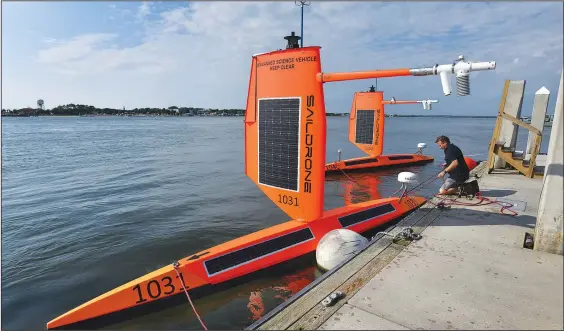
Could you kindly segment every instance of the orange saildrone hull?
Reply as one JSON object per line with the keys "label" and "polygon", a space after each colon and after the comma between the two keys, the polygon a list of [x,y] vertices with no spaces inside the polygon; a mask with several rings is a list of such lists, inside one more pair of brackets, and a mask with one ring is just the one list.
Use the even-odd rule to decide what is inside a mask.
{"label": "orange saildrone hull", "polygon": [[435,161],[433,157],[420,154],[394,154],[392,155],[369,156],[333,162],[326,164],[325,169],[326,173],[333,173],[343,171],[363,170],[370,169],[379,169],[396,166],[403,166],[424,164]]}
{"label": "orange saildrone hull", "polygon": [[[332,162],[325,165],[325,173],[345,171],[369,169],[378,169],[396,166],[401,166],[422,164],[434,161],[433,157],[420,154],[404,154],[382,155],[384,144],[385,122],[385,109],[384,105],[390,103],[383,100],[383,92],[372,90],[368,92],[355,92],[351,108],[349,120],[349,142],[370,156]],[[410,103],[417,104],[417,101],[400,101],[395,103],[403,104]]]}
{"label": "orange saildrone hull", "polygon": [[178,264],[163,267],[120,286],[89,301],[48,322],[46,328],[73,328],[115,316],[125,318],[132,311],[149,307],[173,297],[183,298],[183,282],[191,295],[210,285],[223,284],[254,272],[268,268],[315,251],[319,240],[331,230],[345,228],[361,233],[397,219],[422,205],[426,199],[419,197],[387,198],[352,204],[328,211],[324,210],[325,161],[326,139],[326,117],[323,87],[323,79],[342,79],[328,76],[320,80],[321,66],[319,46],[300,48],[291,48],[253,56],[251,67],[244,125],[245,139],[245,173],[270,200],[290,217],[290,221],[252,233],[178,260]]}
{"label": "orange saildrone hull", "polygon": [[[334,229],[345,228],[361,233],[396,219],[423,204],[426,199],[419,197],[408,197],[399,202],[399,198],[380,199],[346,206],[325,212],[321,218],[311,222],[290,221],[241,237],[179,260],[178,271],[189,291],[207,285],[216,284],[248,274],[315,251],[318,242],[326,233]],[[179,294],[184,295],[182,286],[173,266],[169,265],[156,270],[97,297],[47,323],[47,329],[66,327],[72,329],[74,323],[97,319],[109,314],[119,314],[122,310],[143,305],[171,296]]]}

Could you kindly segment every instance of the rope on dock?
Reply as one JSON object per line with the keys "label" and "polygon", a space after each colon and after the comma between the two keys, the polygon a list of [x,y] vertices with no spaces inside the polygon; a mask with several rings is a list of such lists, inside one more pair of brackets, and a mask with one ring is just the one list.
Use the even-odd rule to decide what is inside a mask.
{"label": "rope on dock", "polygon": [[[434,196],[442,200],[437,204],[436,204],[429,200],[430,203],[433,204],[439,208],[442,209],[446,207],[450,207],[451,205],[468,206],[484,206],[494,204],[501,206],[500,213],[505,215],[516,216],[519,214],[510,208],[515,206],[511,203],[503,201],[491,200],[486,197],[484,197],[478,192],[476,196],[480,200],[476,203],[465,203],[457,200],[459,198],[450,199],[446,197],[443,197],[439,195]],[[509,211],[511,213],[504,213],[505,210]]]}
{"label": "rope on dock", "polygon": [[394,236],[388,232],[382,231],[378,232],[373,236],[371,240],[375,240],[374,239],[378,234],[382,234],[390,236],[394,237],[393,238],[394,243],[398,240],[403,239],[411,241],[415,240],[419,240],[423,237],[419,234],[414,232],[414,230],[410,227],[407,228],[403,229],[401,232]]}

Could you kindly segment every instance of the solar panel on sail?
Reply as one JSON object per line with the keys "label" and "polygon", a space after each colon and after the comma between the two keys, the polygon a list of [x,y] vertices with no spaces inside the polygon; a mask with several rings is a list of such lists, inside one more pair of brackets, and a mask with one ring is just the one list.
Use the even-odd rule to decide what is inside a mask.
{"label": "solar panel on sail", "polygon": [[356,110],[356,133],[355,142],[361,144],[373,144],[374,128],[374,110]]}
{"label": "solar panel on sail", "polygon": [[299,137],[300,103],[300,98],[280,98],[276,99],[260,99],[258,106],[258,141],[259,183],[283,189],[297,191],[298,187],[298,177],[299,169],[298,160],[299,150],[298,141]]}

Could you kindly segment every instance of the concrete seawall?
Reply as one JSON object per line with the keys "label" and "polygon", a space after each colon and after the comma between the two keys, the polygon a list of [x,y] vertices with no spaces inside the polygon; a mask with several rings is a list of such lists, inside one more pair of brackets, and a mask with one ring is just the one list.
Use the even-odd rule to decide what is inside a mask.
{"label": "concrete seawall", "polygon": [[[467,206],[453,205],[447,209],[436,208],[439,199],[435,198],[407,217],[391,230],[391,234],[397,234],[407,227],[411,227],[423,237],[416,241],[394,241],[391,236],[378,235],[364,251],[314,282],[248,328],[268,330],[352,329],[563,329],[563,256],[531,250],[523,247],[526,233],[533,233],[543,180],[527,178],[513,171],[499,171],[486,175],[482,164],[473,171],[480,176],[479,182],[482,195],[492,201],[504,201],[514,205],[510,208],[518,215],[512,216],[498,204],[486,204]],[[346,296],[329,307],[322,306],[321,301],[335,291],[342,291]],[[462,198],[457,201],[467,204],[477,204],[479,200]]]}

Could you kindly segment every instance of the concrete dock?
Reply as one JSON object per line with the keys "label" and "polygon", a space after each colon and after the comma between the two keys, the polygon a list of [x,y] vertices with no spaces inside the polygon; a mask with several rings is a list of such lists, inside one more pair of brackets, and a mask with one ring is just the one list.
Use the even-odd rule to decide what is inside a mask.
{"label": "concrete dock", "polygon": [[[265,330],[360,329],[382,330],[389,329],[563,329],[563,266],[563,256],[524,248],[525,235],[534,231],[543,179],[526,177],[514,171],[497,170],[486,175],[483,163],[473,171],[480,177],[479,182],[482,195],[490,199],[512,203],[517,216],[503,215],[499,204],[476,206],[453,206],[449,209],[438,209],[435,204],[440,200],[435,198],[397,224],[389,233],[396,235],[408,226],[423,236],[419,241],[396,240],[391,236],[378,234],[365,250],[324,275],[248,328]],[[345,296],[330,307],[322,306],[321,301],[334,291],[342,291]],[[480,201],[463,198],[457,201],[472,204]]]}

